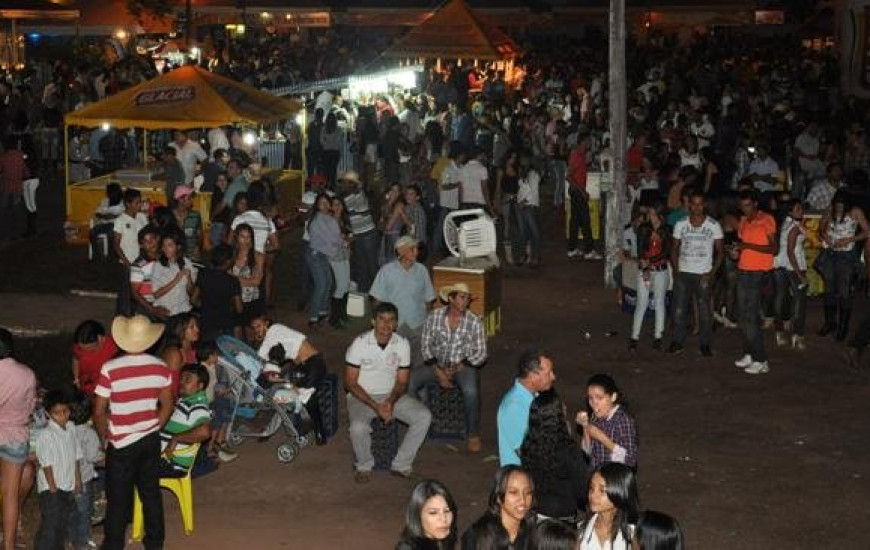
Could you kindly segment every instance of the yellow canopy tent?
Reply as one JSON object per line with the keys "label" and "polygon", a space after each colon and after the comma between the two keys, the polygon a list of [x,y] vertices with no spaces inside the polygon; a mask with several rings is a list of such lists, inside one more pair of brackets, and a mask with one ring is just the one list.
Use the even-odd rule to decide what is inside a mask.
{"label": "yellow canopy tent", "polygon": [[[303,109],[303,105],[296,101],[279,97],[195,66],[185,66],[116,94],[106,99],[65,115],[65,149],[66,201],[68,214],[70,209],[70,194],[68,154],[69,141],[68,126],[96,127],[105,124],[118,128],[175,129],[211,128],[230,124],[261,124],[288,118]],[[142,141],[147,144],[147,137]]]}
{"label": "yellow canopy tent", "polygon": [[[84,226],[93,211],[90,203],[100,198],[84,188],[88,182],[80,182],[74,187],[81,188],[77,200],[80,204],[73,209],[72,186],[69,182],[69,126],[97,127],[106,124],[118,128],[142,128],[146,130],[208,128],[236,124],[263,124],[288,118],[303,110],[304,104],[260,91],[252,87],[194,66],[185,66],[123,91],[106,99],[65,115],[64,143],[65,147],[66,206],[68,220]],[[147,134],[143,139],[147,160]],[[207,212],[202,218],[207,221]]]}
{"label": "yellow canopy tent", "polygon": [[123,91],[104,100],[67,114],[65,118],[65,124],[93,127],[106,123],[118,128],[173,129],[207,128],[239,123],[246,124],[268,123],[287,118],[303,108],[299,102],[272,95],[231,79],[215,74],[195,66],[185,66]]}

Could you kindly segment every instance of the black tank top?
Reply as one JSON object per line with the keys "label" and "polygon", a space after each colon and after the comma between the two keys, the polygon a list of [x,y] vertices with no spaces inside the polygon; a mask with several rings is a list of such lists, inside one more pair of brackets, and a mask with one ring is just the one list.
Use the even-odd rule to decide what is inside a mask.
{"label": "black tank top", "polygon": [[501,187],[502,193],[511,194],[518,194],[518,176],[514,175],[509,175],[505,173],[502,178]]}

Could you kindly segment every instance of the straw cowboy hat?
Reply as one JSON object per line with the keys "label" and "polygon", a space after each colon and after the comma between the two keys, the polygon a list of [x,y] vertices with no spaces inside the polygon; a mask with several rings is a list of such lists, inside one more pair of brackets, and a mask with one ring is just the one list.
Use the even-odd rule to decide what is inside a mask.
{"label": "straw cowboy hat", "polygon": [[402,248],[410,246],[417,246],[419,241],[410,236],[407,235],[400,237],[397,241],[394,246],[395,250],[397,251]]}
{"label": "straw cowboy hat", "polygon": [[440,288],[439,293],[439,297],[442,301],[447,302],[449,301],[450,294],[455,293],[464,293],[469,295],[470,298],[471,292],[467,284],[462,282],[450,285],[446,285]]}
{"label": "straw cowboy hat", "polygon": [[339,174],[338,181],[346,181],[356,183],[357,185],[361,185],[361,181],[358,173],[354,170],[350,170]]}
{"label": "straw cowboy hat", "polygon": [[136,315],[131,317],[117,316],[113,321],[111,329],[112,337],[121,349],[129,353],[140,353],[150,348],[160,338],[164,331],[164,325],[159,323],[152,323],[145,315]]}

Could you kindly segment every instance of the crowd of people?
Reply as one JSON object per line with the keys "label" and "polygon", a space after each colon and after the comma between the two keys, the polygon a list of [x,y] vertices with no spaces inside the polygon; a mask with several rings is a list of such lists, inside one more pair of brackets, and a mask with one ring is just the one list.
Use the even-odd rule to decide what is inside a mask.
{"label": "crowd of people", "polygon": [[[855,293],[867,276],[861,259],[870,231],[866,217],[870,164],[864,104],[840,95],[834,58],[784,42],[697,34],[688,43],[655,33],[632,41],[628,58],[630,140],[628,190],[621,220],[592,219],[610,199],[606,59],[593,34],[583,40],[537,39],[510,76],[495,66],[447,65],[440,73],[430,66],[419,90],[348,101],[338,93],[323,92],[313,101],[304,133],[294,118],[274,129],[286,139],[285,167],[309,169],[301,212],[278,212],[275,187],[259,173],[260,155],[237,128],[214,128],[200,134],[167,130],[148,134],[166,170],[165,204],[143,204],[140,192],[108,185],[92,237],[107,236],[110,257],[122,265],[117,317],[109,329],[86,321],[75,334],[74,392],[47,392],[37,401],[33,373],[15,360],[11,336],[0,331],[0,372],[11,382],[0,389],[0,457],[6,550],[15,547],[19,507],[36,482],[42,516],[37,548],[55,548],[68,540],[78,548],[93,546],[88,529],[99,490],[94,465],[100,465],[107,506],[104,549],[122,548],[134,487],[143,502],[146,547],[161,547],[164,536],[158,479],[194,468],[199,455],[206,468],[238,459],[226,440],[234,397],[217,364],[217,338],[230,335],[255,345],[262,360],[275,366],[263,375],[263,386],[291,380],[319,391],[327,365],[304,334],[267,318],[275,299],[273,270],[280,232],[297,220],[303,225],[297,300],[313,332],[326,323],[338,331],[348,326],[347,301],[353,289],[371,299],[373,328],[355,337],[345,353],[344,380],[356,483],[373,480],[372,421],[401,421],[410,427],[389,467],[396,476],[416,478],[413,463],[430,427],[429,391],[457,387],[463,394],[468,452],[481,452],[480,372],[488,356],[482,320],[468,310],[472,292],[463,284],[434,289],[427,265],[447,253],[441,229],[448,213],[480,207],[500,222],[501,254],[507,264],[537,268],[543,263],[541,224],[568,216],[567,257],[597,261],[605,250],[598,236],[607,222],[625,227],[619,268],[620,296],[636,295],[628,349],[638,349],[647,312],[654,309],[653,348],[681,354],[694,327],[702,356],[713,355],[713,326],[740,327],[744,343],[735,365],[752,375],[770,372],[763,330],[774,327],[776,346],[804,350],[809,269],[814,267],[824,279],[824,323],[818,335],[847,341]],[[538,350],[521,357],[515,383],[502,399],[496,416],[500,463],[486,513],[459,537],[456,504],[442,483],[423,481],[413,491],[399,548],[682,548],[679,525],[665,514],[639,510],[637,494],[638,435],[624,398],[611,375],[597,374],[587,382],[587,409],[568,422],[564,404],[554,389],[553,359]],[[0,159],[3,207],[17,207],[22,179],[58,159],[59,114],[135,82],[141,73],[126,67],[97,74],[60,65],[42,91],[0,83],[0,127],[5,147]],[[209,66],[269,88],[339,69],[301,70],[284,43],[266,41],[264,62],[220,50]],[[101,129],[74,135],[70,150],[82,174],[108,172],[137,163],[136,135]],[[870,339],[870,317],[862,320],[845,353],[855,368]],[[212,192],[211,227],[205,227],[192,202],[197,192]],[[316,398],[306,404],[315,441],[328,441]],[[804,245],[814,239],[822,248],[812,264]],[[806,228],[807,212],[821,217],[817,234]],[[337,66],[336,56],[313,61],[316,68]]]}

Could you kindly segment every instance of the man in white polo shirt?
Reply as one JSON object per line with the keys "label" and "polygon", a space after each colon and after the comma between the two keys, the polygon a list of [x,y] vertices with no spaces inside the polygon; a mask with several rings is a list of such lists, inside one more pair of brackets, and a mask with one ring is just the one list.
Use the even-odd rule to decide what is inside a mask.
{"label": "man in white polo shirt", "polygon": [[378,416],[385,422],[398,420],[408,425],[408,430],[391,465],[391,473],[410,479],[413,474],[412,465],[417,453],[425,438],[431,422],[431,413],[420,401],[406,394],[410,373],[410,347],[406,339],[395,333],[398,320],[398,311],[392,303],[382,302],[373,309],[373,330],[364,333],[356,338],[346,352],[345,385],[347,392],[349,428],[355,459],[355,482],[362,483],[370,482],[374,461],[371,449],[371,421]]}

